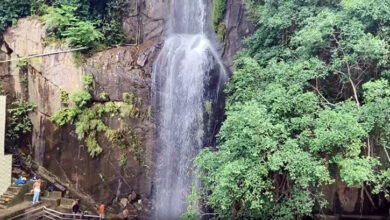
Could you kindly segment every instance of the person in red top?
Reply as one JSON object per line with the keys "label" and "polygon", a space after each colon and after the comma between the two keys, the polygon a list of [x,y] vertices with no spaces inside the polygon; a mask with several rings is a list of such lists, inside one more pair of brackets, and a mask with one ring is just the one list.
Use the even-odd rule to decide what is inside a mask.
{"label": "person in red top", "polygon": [[100,204],[99,211],[99,215],[100,219],[104,219],[105,207],[104,203],[102,201]]}

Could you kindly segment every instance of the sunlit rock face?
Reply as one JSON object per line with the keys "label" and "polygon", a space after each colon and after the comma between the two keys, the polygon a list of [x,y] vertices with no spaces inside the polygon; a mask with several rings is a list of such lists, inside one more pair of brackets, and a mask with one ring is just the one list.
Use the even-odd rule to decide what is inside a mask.
{"label": "sunlit rock face", "polygon": [[[93,95],[93,102],[103,103],[99,95],[104,92],[109,94],[110,100],[120,105],[123,100],[123,93],[130,93],[143,102],[138,107],[145,116],[151,108],[151,73],[154,47],[156,42],[150,40],[138,45],[115,48],[96,53],[80,65],[76,64],[72,53],[63,53],[31,59],[25,73],[20,74],[20,70],[14,62],[0,64],[0,71],[1,83],[6,90],[10,101],[18,99],[34,103],[38,106],[35,112],[30,115],[33,125],[32,138],[26,137],[21,148],[43,167],[58,177],[62,184],[72,188],[97,202],[102,201],[113,201],[112,207],[118,207],[117,212],[121,212],[119,202],[121,198],[127,198],[131,194],[135,195],[128,207],[132,215],[145,216],[148,211],[148,201],[151,196],[151,157],[154,146],[154,124],[147,116],[136,119],[130,118],[108,117],[105,122],[112,129],[120,128],[122,123],[129,125],[137,134],[139,138],[139,146],[143,151],[143,164],[138,162],[135,156],[130,152],[124,152],[101,137],[97,137],[104,149],[103,153],[96,158],[90,157],[84,142],[78,140],[73,126],[67,126],[60,128],[51,121],[51,117],[59,110],[64,107],[61,103],[61,90],[65,91],[70,94],[81,91],[83,87],[83,75],[92,74],[95,80]],[[44,28],[38,20],[30,18],[19,19],[18,25],[10,28],[4,35],[0,59],[13,59],[34,54],[40,54],[69,50],[65,45],[44,46]],[[127,160],[127,165],[121,167],[118,158],[125,153]],[[141,199],[142,207],[134,208],[136,204]]]}

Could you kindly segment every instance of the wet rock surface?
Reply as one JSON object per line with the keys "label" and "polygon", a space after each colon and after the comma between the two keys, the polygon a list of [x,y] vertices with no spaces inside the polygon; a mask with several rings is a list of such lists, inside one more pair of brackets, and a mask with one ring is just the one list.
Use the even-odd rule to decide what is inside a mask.
{"label": "wet rock surface", "polygon": [[137,42],[144,42],[153,39],[159,38],[162,34],[164,27],[164,23],[166,20],[170,10],[168,0],[137,0],[135,1],[131,1],[126,11],[128,12],[122,20],[122,26],[128,36],[128,42],[132,43]]}
{"label": "wet rock surface", "polygon": [[247,17],[246,4],[246,0],[227,0],[227,8],[225,17],[226,31],[223,60],[224,59],[225,63],[233,73],[233,63],[239,50],[241,50],[244,46],[243,40],[247,37],[251,36],[255,30],[255,26],[249,21]]}

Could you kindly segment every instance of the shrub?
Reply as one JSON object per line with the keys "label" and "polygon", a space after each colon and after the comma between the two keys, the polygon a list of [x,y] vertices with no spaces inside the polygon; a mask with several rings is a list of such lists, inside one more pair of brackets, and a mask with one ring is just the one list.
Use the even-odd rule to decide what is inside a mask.
{"label": "shrub", "polygon": [[61,102],[62,104],[67,105],[69,104],[69,95],[65,90],[61,89],[60,90],[61,98]]}
{"label": "shrub", "polygon": [[71,99],[71,101],[75,103],[77,107],[82,108],[88,105],[90,102],[92,98],[91,94],[89,92],[85,91],[83,91],[76,93],[72,94]]}
{"label": "shrub", "polygon": [[103,35],[100,31],[96,29],[95,24],[89,21],[78,21],[64,31],[61,35],[68,41],[70,46],[77,48],[85,47],[90,48],[94,48],[98,46],[100,41],[103,39]]}
{"label": "shrub", "polygon": [[34,111],[37,107],[37,105],[35,104],[22,101],[16,101],[11,104],[13,106],[7,111],[10,115],[9,127],[7,132],[7,136],[14,144],[18,143],[21,135],[24,134],[31,132],[33,125],[29,117],[29,114]]}
{"label": "shrub", "polygon": [[20,17],[28,16],[30,13],[30,1],[28,0],[1,0],[0,3],[0,34],[6,30],[9,25],[14,25],[17,23],[17,19]]}
{"label": "shrub", "polygon": [[103,36],[99,30],[97,30],[96,25],[90,21],[86,20],[82,20],[80,17],[76,16],[77,7],[68,5],[64,5],[58,8],[48,7],[47,12],[43,17],[45,25],[50,36],[59,39],[63,39],[67,40],[70,46],[78,48],[83,47],[92,48],[97,47]]}
{"label": "shrub", "polygon": [[83,85],[85,90],[89,91],[93,90],[94,80],[94,76],[91,74],[87,74],[89,75],[83,76]]}
{"label": "shrub", "polygon": [[102,100],[106,101],[109,100],[109,94],[107,92],[103,92],[99,94],[99,96]]}
{"label": "shrub", "polygon": [[218,31],[218,25],[222,19],[223,19],[226,8],[226,4],[227,4],[226,0],[213,0],[213,1],[212,20],[214,29],[216,31]]}
{"label": "shrub", "polygon": [[220,41],[223,42],[225,40],[226,30],[226,25],[224,23],[220,23],[218,26],[217,34]]}

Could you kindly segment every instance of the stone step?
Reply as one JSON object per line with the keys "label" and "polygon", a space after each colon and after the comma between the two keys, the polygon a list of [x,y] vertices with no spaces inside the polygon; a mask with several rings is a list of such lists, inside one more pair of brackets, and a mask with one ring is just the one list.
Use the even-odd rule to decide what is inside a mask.
{"label": "stone step", "polygon": [[60,204],[60,198],[54,198],[46,197],[42,197],[41,196],[40,201],[47,206],[52,207],[58,207]]}
{"label": "stone step", "polygon": [[8,207],[4,205],[0,205],[0,209],[4,209],[8,208]]}
{"label": "stone step", "polygon": [[13,197],[11,198],[15,197],[16,194],[12,193],[6,193],[1,196],[3,197]]}
{"label": "stone step", "polygon": [[27,201],[32,202],[33,198],[33,194],[27,193],[24,195],[24,201]]}
{"label": "stone step", "polygon": [[50,191],[45,191],[45,193],[44,193],[46,197],[61,199],[62,197],[62,192],[60,191],[54,191],[48,192]]}
{"label": "stone step", "polygon": [[2,197],[1,199],[0,197],[0,202],[6,202],[4,201],[8,198],[11,200],[14,199],[9,197]]}
{"label": "stone step", "polygon": [[65,198],[61,198],[61,204],[60,202],[61,206],[66,207],[70,206],[71,208],[74,201],[74,199]]}
{"label": "stone step", "polygon": [[7,191],[8,192],[12,193],[16,193],[22,188],[20,186],[10,186]]}

